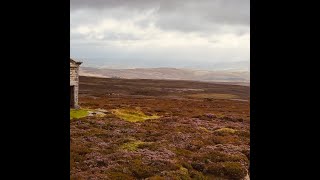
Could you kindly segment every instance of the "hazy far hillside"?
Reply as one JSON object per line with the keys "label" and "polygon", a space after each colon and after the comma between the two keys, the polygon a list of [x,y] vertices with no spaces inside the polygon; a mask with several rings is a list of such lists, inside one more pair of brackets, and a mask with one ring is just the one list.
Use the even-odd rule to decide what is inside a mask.
{"label": "hazy far hillside", "polygon": [[176,68],[146,68],[124,69],[113,69],[103,68],[81,67],[80,71],[80,75],[85,76],[90,76],[110,78],[138,79],[155,79],[188,80],[200,81],[219,82],[232,82],[244,84],[248,84],[250,81],[250,72],[246,71],[224,70],[211,71],[203,70],[178,69]]}

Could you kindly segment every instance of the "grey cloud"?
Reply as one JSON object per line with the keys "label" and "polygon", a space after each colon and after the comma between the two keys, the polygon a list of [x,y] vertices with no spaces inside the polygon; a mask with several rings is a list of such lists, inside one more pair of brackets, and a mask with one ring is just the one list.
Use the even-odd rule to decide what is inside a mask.
{"label": "grey cloud", "polygon": [[143,39],[139,37],[132,34],[126,33],[106,33],[104,36],[103,40],[107,40],[111,41],[116,40],[129,41],[134,41]]}
{"label": "grey cloud", "polygon": [[71,10],[78,9],[84,9],[82,8],[89,9],[100,9],[111,8],[126,7],[132,9],[146,9],[161,5],[169,5],[171,4],[169,0],[151,1],[153,0],[70,0]]}
{"label": "grey cloud", "polygon": [[[169,30],[175,30],[187,32],[202,31],[217,31],[219,25],[250,26],[250,0],[160,0],[156,1],[146,0],[71,0],[71,12],[83,9],[98,11],[110,11],[113,13],[107,13],[114,18],[129,18],[133,11],[138,12],[142,12],[146,10],[155,9],[157,10],[155,14],[155,25],[162,29]],[[143,26],[149,24],[141,22],[139,25]],[[97,12],[96,18],[101,18]]]}
{"label": "grey cloud", "polygon": [[[225,40],[219,38],[220,35],[229,34],[236,35],[238,39],[242,34],[247,36],[250,32],[250,0],[147,0],[71,0],[71,44],[70,49],[72,57],[87,58],[94,63],[109,61],[115,63],[121,60],[140,62],[152,64],[156,66],[158,62],[162,67],[169,64],[182,65],[188,62],[205,66],[210,62],[220,62],[244,60],[250,60],[250,54],[249,43],[237,48],[229,47],[214,47],[215,44],[219,44]],[[161,30],[160,33],[168,31],[178,31],[179,37],[189,37],[188,33],[193,32],[197,36],[207,40],[213,47],[200,46],[195,49],[191,43],[181,47],[178,45],[173,47],[172,49],[152,44],[144,48],[134,45],[152,39],[156,39],[162,36],[157,36],[158,32],[149,34],[132,32],[130,28],[119,30],[117,28],[109,29],[95,30],[94,28],[102,24],[106,20],[113,20],[116,22],[128,22],[140,27],[142,31],[152,25]],[[80,27],[89,28],[88,32],[82,33],[76,29]],[[119,42],[123,42],[129,46],[117,46]],[[94,61],[91,57],[101,57],[101,60]],[[176,41],[173,37],[172,42]],[[146,17],[142,14],[147,14]]]}
{"label": "grey cloud", "polygon": [[80,40],[85,38],[85,35],[78,33],[70,33],[70,38],[74,41],[75,40],[79,40],[80,38]]}

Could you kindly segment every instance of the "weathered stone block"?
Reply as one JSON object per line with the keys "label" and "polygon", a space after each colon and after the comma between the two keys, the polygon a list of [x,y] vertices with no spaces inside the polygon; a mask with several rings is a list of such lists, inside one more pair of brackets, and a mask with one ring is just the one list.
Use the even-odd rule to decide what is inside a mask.
{"label": "weathered stone block", "polygon": [[73,60],[70,57],[70,108],[79,108],[78,101],[79,83],[79,67],[82,63],[81,62],[77,62]]}

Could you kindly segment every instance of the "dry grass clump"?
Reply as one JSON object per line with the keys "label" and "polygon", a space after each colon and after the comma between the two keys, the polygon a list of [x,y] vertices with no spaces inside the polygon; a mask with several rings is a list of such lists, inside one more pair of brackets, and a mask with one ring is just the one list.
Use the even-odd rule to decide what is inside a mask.
{"label": "dry grass clump", "polygon": [[137,109],[116,109],[111,112],[119,118],[126,121],[131,122],[143,122],[147,120],[153,119],[157,119],[160,117],[156,115],[148,115],[144,114],[141,110]]}

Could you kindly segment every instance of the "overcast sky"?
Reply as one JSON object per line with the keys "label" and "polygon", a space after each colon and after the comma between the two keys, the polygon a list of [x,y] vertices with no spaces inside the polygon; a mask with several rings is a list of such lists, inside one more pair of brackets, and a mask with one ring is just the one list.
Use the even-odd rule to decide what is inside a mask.
{"label": "overcast sky", "polygon": [[250,61],[250,0],[71,0],[71,22],[70,26],[71,30],[71,57],[84,61],[84,65],[91,66],[134,67],[192,67],[201,68],[210,67],[216,63],[227,63],[239,61]]}

